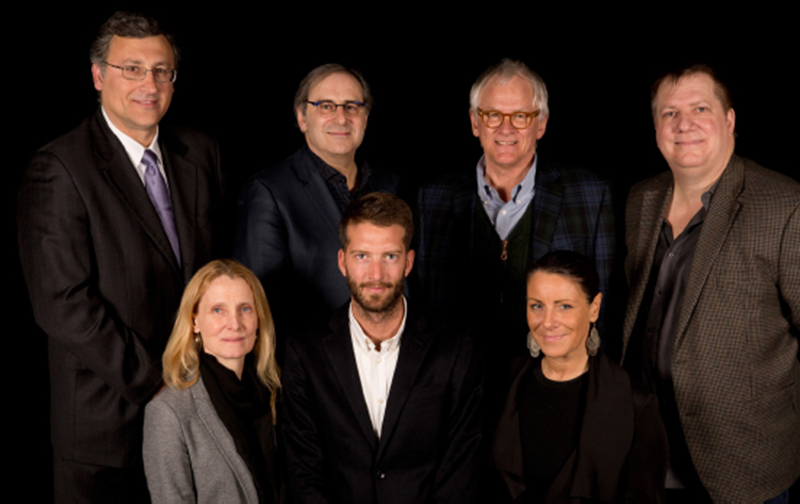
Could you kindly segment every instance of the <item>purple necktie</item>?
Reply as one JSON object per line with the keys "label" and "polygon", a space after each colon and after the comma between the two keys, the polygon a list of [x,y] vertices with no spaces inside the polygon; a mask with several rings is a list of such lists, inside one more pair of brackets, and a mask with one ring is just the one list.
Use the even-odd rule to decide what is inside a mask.
{"label": "purple necktie", "polygon": [[148,195],[158,214],[164,230],[166,233],[179,265],[181,264],[179,243],[175,225],[173,211],[170,196],[164,180],[158,168],[156,154],[148,149],[144,152],[142,163],[146,166],[145,177],[145,187]]}

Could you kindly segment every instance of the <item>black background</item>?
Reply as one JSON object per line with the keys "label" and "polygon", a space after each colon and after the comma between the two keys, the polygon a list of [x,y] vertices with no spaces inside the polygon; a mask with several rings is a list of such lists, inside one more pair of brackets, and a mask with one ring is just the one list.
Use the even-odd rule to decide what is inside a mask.
{"label": "black background", "polygon": [[[287,157],[304,142],[294,123],[292,101],[297,84],[310,69],[323,63],[337,62],[360,69],[372,87],[376,99],[361,152],[372,164],[401,174],[413,184],[451,170],[472,170],[482,151],[472,135],[467,114],[469,86],[484,69],[504,57],[522,60],[543,77],[550,93],[550,121],[537,151],[544,157],[589,168],[612,179],[620,211],[631,183],[668,169],[656,147],[649,105],[649,86],[667,67],[688,62],[709,62],[731,86],[737,121],[737,153],[800,180],[795,159],[798,38],[788,12],[760,9],[756,11],[702,11],[696,5],[666,4],[647,9],[572,6],[544,11],[487,3],[482,10],[400,7],[390,3],[362,8],[355,4],[321,7],[214,5],[213,9],[118,4],[83,12],[26,6],[6,17],[4,78],[6,158],[5,215],[13,216],[19,181],[26,162],[36,149],[76,126],[98,106],[90,72],[89,47],[99,26],[113,11],[122,8],[152,14],[174,30],[183,54],[173,102],[165,120],[199,128],[219,138],[231,197],[227,211],[233,220],[235,195],[245,178]],[[4,256],[11,260],[10,309],[5,312],[14,319],[7,352],[9,395],[7,399],[13,466],[9,481],[29,482],[31,474],[43,475],[26,486],[26,500],[49,501],[50,463],[46,339],[33,322],[16,252],[16,229],[5,242]]]}

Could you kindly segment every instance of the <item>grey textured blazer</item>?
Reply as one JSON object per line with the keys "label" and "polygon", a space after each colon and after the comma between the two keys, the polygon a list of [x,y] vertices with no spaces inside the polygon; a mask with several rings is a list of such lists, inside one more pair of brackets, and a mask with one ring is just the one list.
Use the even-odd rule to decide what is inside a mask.
{"label": "grey textured blazer", "polygon": [[185,390],[166,388],[149,403],[145,410],[143,457],[148,486],[153,502],[230,503],[258,503],[258,496],[250,471],[237,451],[232,437],[218,416],[201,378],[196,384]]}
{"label": "grey textured blazer", "polygon": [[[789,178],[763,168],[734,154],[719,181],[697,244],[679,316],[672,363],[675,397],[692,461],[703,484],[715,502],[764,502],[790,487],[800,473],[800,362],[798,358],[798,337],[800,333],[800,185]],[[669,171],[636,185],[631,191],[626,209],[627,277],[631,288],[624,329],[624,352],[627,348],[648,280],[663,219],[672,194],[673,178]]]}

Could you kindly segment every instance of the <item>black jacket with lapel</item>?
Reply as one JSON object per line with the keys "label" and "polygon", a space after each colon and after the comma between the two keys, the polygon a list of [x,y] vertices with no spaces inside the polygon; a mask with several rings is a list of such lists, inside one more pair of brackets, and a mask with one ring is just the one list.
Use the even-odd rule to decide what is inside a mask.
{"label": "black jacket with lapel", "polygon": [[[349,289],[338,268],[337,253],[341,246],[338,231],[341,214],[319,170],[310,156],[308,148],[304,146],[286,160],[255,175],[242,189],[238,205],[237,229],[233,256],[251,269],[262,281],[281,335],[281,329],[318,315],[324,319],[350,298]],[[398,193],[399,176],[372,168],[367,184],[370,190]]]}
{"label": "black jacket with lapel", "polygon": [[119,467],[141,465],[143,405],[161,384],[161,357],[185,283],[195,270],[211,259],[212,219],[220,200],[219,158],[215,141],[194,131],[160,129],[159,138],[182,254],[180,267],[158,217],[124,149],[99,111],[77,128],[37,151],[25,171],[18,201],[19,250],[37,324],[48,334],[52,401],[52,439],[55,452],[62,457],[90,464]]}
{"label": "black jacket with lapel", "polygon": [[424,502],[437,499],[447,502],[469,502],[475,495],[479,465],[477,452],[481,439],[482,369],[470,335],[449,325],[433,326],[428,324],[410,307],[379,441],[372,427],[357,370],[349,328],[348,304],[335,313],[328,327],[288,339],[283,377],[285,413],[283,428],[292,491],[298,502]]}

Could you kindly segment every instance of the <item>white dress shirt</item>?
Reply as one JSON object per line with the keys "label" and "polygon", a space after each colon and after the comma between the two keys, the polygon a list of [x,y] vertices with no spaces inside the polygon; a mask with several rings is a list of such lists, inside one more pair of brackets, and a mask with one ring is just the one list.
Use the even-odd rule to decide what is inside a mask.
{"label": "white dress shirt", "polygon": [[403,296],[404,313],[402,322],[396,334],[380,344],[380,351],[364,332],[353,313],[352,302],[349,309],[349,324],[355,358],[364,397],[375,433],[380,439],[383,420],[392,382],[398,359],[401,337],[406,324],[407,314],[407,303]]}
{"label": "white dress shirt", "polygon": [[138,142],[127,135],[117,128],[109,119],[105,110],[101,107],[102,112],[106,122],[114,135],[116,136],[123,146],[143,185],[145,184],[145,175],[146,167],[142,161],[143,156],[146,149],[153,151],[157,159],[158,168],[165,183],[169,190],[169,185],[164,168],[161,151],[158,143],[159,131],[158,129],[149,147],[144,147]]}

